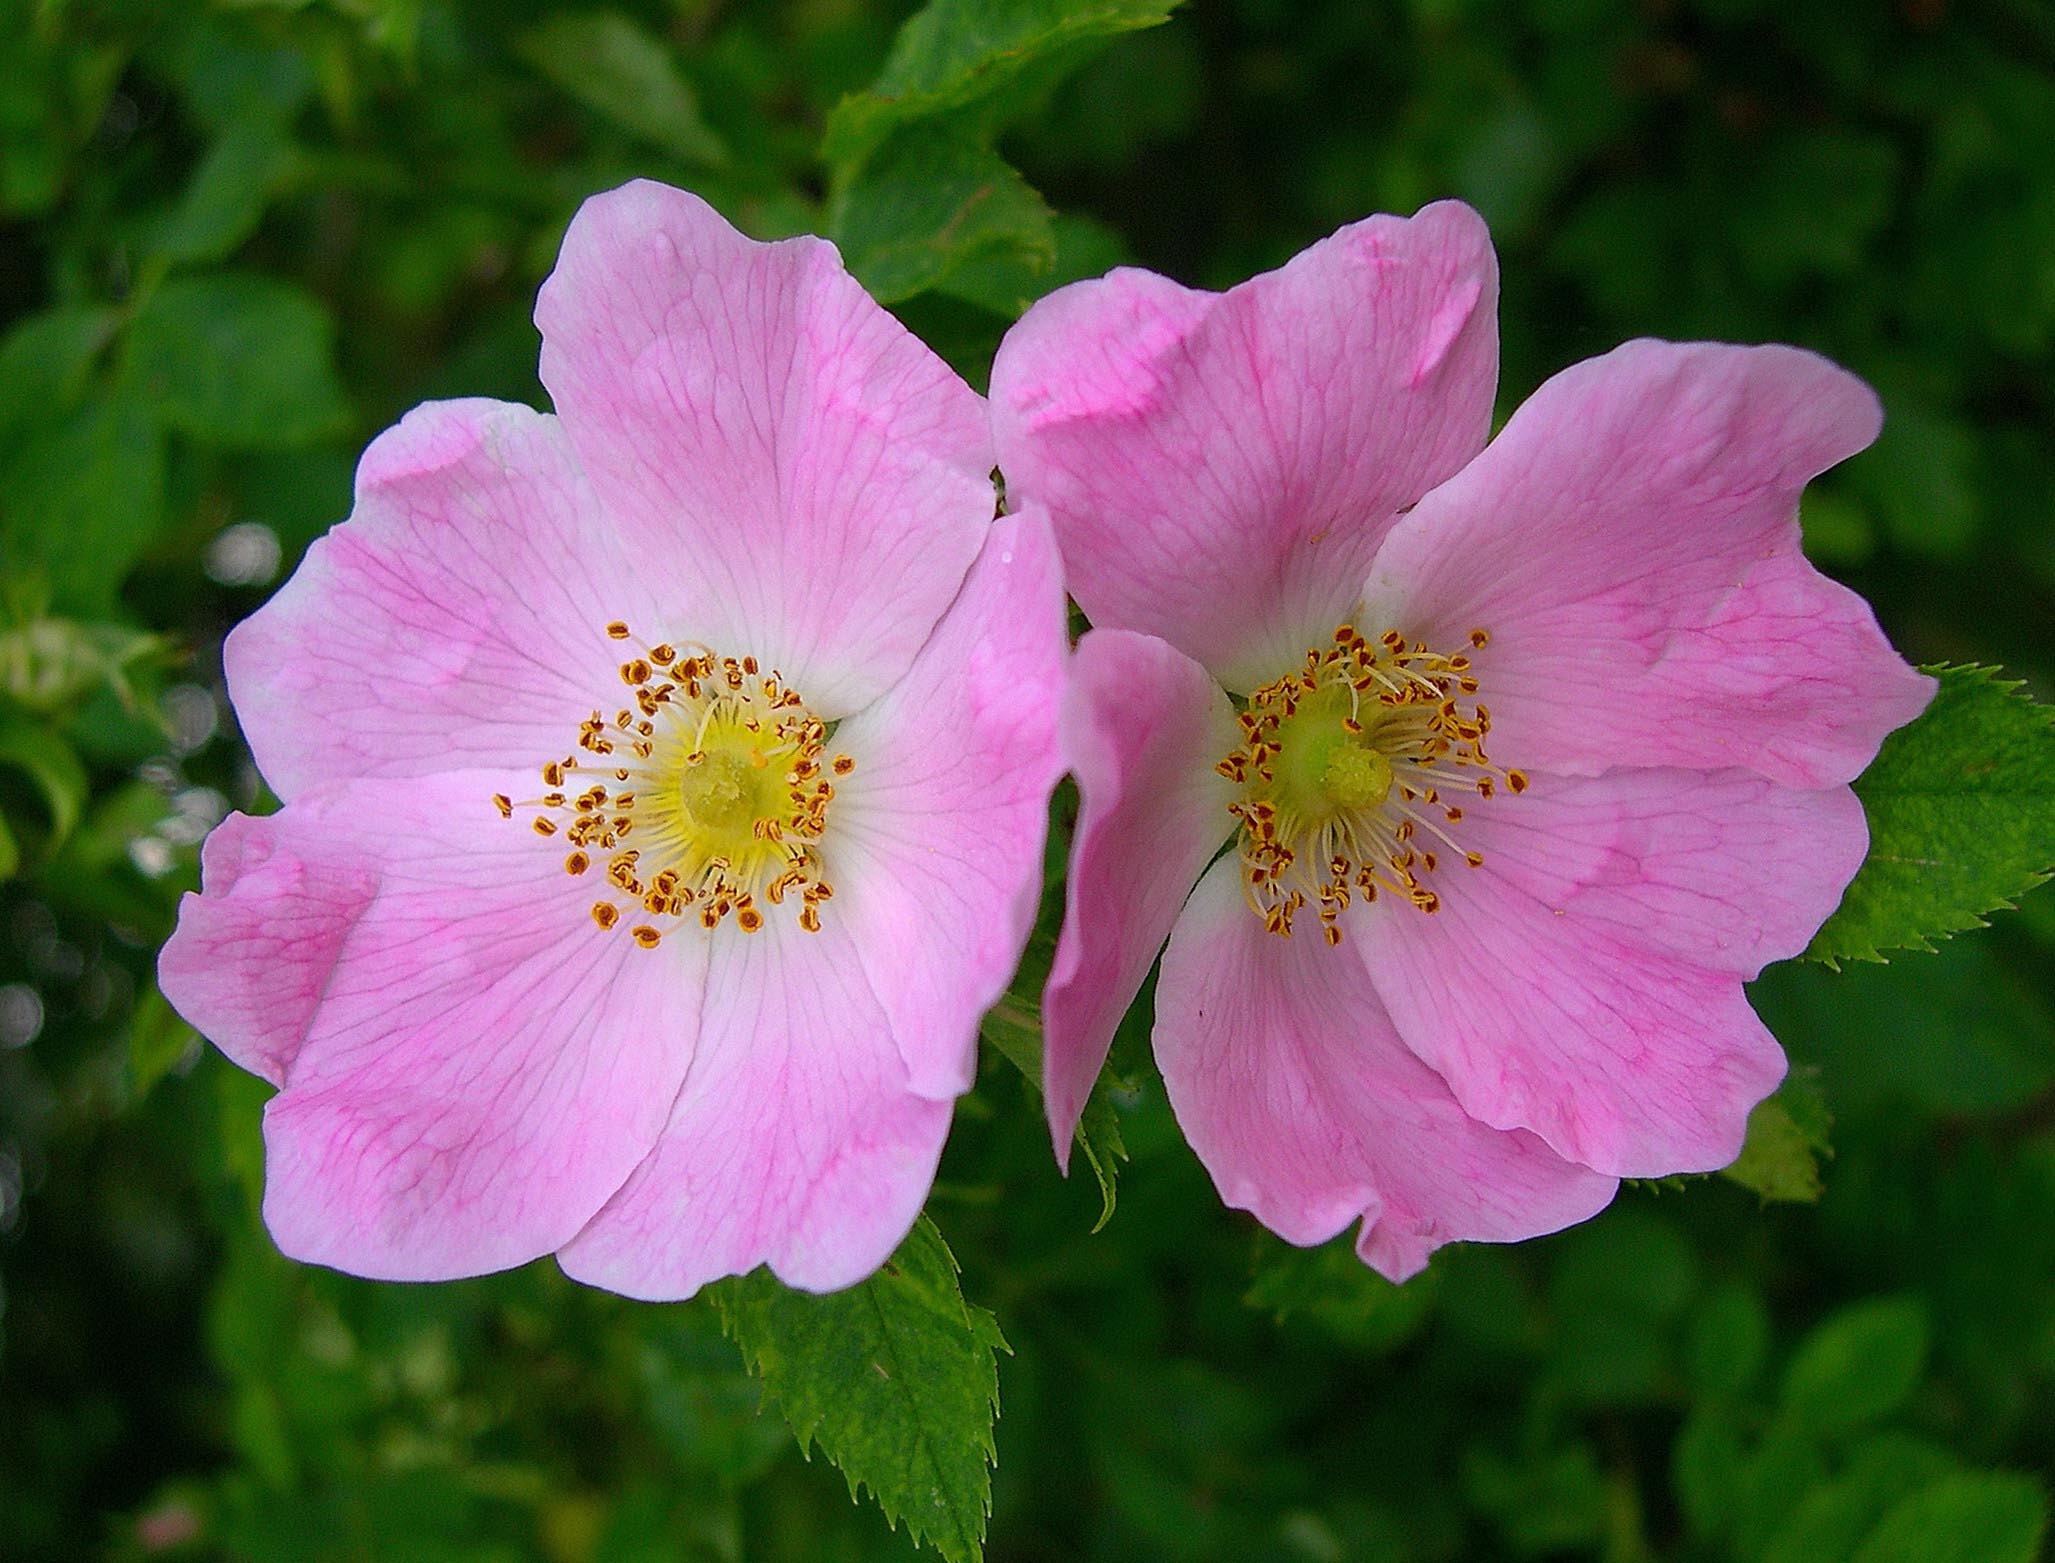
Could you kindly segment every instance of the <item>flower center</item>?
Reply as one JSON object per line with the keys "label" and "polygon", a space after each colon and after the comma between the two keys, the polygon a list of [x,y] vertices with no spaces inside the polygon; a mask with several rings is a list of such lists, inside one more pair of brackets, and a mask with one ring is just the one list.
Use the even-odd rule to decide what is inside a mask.
{"label": "flower center", "polygon": [[[1396,894],[1430,915],[1441,906],[1431,880],[1443,860],[1434,843],[1476,868],[1483,855],[1460,847],[1448,828],[1462,822],[1461,795],[1493,796],[1500,781],[1516,795],[1529,785],[1523,773],[1494,766],[1483,747],[1491,722],[1466,652],[1444,656],[1391,630],[1374,642],[1342,624],[1328,647],[1308,651],[1304,666],[1253,691],[1239,715],[1244,740],[1216,769],[1242,789],[1229,811],[1241,822],[1239,846],[1246,895],[1269,931],[1289,937],[1297,912],[1313,903],[1328,944],[1340,942],[1339,917],[1356,895],[1373,902],[1381,891]],[[1487,645],[1488,633],[1471,631],[1471,648]]]}
{"label": "flower center", "polygon": [[[591,908],[598,926],[611,929],[629,915],[631,936],[643,947],[656,947],[668,922],[694,917],[709,930],[731,916],[745,933],[765,926],[761,902],[775,907],[796,899],[800,928],[819,931],[819,906],[833,895],[816,850],[835,789],[830,776],[847,776],[855,765],[847,755],[823,756],[828,729],[774,671],[763,673],[754,657],[723,657],[706,648],[637,645],[639,654],[618,669],[635,702],[607,717],[597,708],[580,726],[576,752],[542,766],[543,796],[519,803],[501,794],[492,800],[505,818],[519,808],[538,808],[532,829],[545,838],[562,833],[571,848],[563,868],[577,877],[600,866],[609,892]],[[617,621],[605,627],[611,640],[632,641],[629,626]]]}

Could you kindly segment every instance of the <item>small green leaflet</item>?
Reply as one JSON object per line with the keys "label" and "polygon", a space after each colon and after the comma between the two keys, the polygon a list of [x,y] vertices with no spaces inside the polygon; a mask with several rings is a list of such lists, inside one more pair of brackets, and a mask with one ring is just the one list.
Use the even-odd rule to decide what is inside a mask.
{"label": "small green leaflet", "polygon": [[1242,1301],[1280,1323],[1300,1318],[1365,1355],[1386,1355],[1417,1337],[1427,1323],[1440,1296],[1443,1271],[1431,1268],[1403,1284],[1394,1284],[1368,1267],[1355,1251],[1356,1230],[1353,1225],[1343,1235],[1313,1248],[1296,1247],[1259,1230],[1252,1259],[1253,1279]]}
{"label": "small green leaflet", "polygon": [[938,285],[968,262],[1007,256],[1036,271],[1048,268],[1056,255],[1050,212],[1042,199],[998,153],[975,139],[946,132],[909,133],[896,137],[837,190],[828,208],[828,231],[842,251],[850,270],[880,302],[891,304]]}
{"label": "small green leaflet", "polygon": [[1950,1476],[1893,1506],[1855,1555],[1854,1563],[2034,1563],[2048,1527],[2048,1500],[2039,1482],[2028,1476],[2005,1472],[1978,1472]]}
{"label": "small green leaflet", "polygon": [[873,1277],[843,1292],[820,1296],[792,1291],[762,1269],[708,1289],[723,1325],[809,1455],[816,1444],[843,1473],[854,1496],[868,1487],[888,1518],[954,1563],[980,1559],[990,1507],[990,1474],[996,1455],[992,1429],[998,1412],[997,1352],[1009,1349],[993,1316],[962,1298],[955,1259],[933,1225],[923,1216],[894,1256]]}
{"label": "small green leaflet", "polygon": [[1093,51],[1122,34],[1166,22],[1179,0],[934,0],[902,26],[885,65],[869,91],[844,98],[831,116],[822,151],[831,164],[859,163],[897,129],[915,120],[977,108],[1007,95],[1018,98],[1024,77],[1053,65],[1063,73],[1073,70]]}
{"label": "small green leaflet", "polygon": [[139,307],[127,345],[131,390],[165,427],[199,440],[240,449],[275,449],[307,444],[346,428],[352,411],[334,370],[334,323],[319,300],[294,284],[256,273],[222,272],[172,279]]}
{"label": "small green leaflet", "polygon": [[719,168],[731,161],[728,148],[703,119],[696,95],[671,49],[630,17],[611,10],[555,15],[516,38],[515,51],[558,87],[619,128],[690,165]]}
{"label": "small green leaflet", "polygon": [[2006,906],[2055,872],[2055,713],[2018,693],[2019,685],[1978,666],[1940,666],[1927,669],[1941,681],[1937,697],[1922,717],[1887,738],[1875,762],[1854,785],[1869,818],[1870,854],[1835,912],[1807,950],[1807,957],[1834,965],[1851,960],[1878,961],[1888,949],[1932,950],[1935,940],[1985,925],[1985,914]]}
{"label": "small green leaflet", "polygon": [[[982,1037],[1011,1062],[1037,1090],[1041,1091],[1043,1036],[1039,1000],[1053,957],[1053,940],[1038,934],[1030,943],[1010,991],[983,1017]],[[1087,1161],[1099,1186],[1103,1208],[1091,1231],[1098,1233],[1111,1220],[1116,1204],[1118,1164],[1128,1158],[1117,1115],[1108,1094],[1109,1076],[1103,1073],[1088,1098],[1074,1142]]]}
{"label": "small green leaflet", "polygon": [[1832,1154],[1829,1143],[1831,1118],[1815,1079],[1796,1071],[1774,1095],[1757,1104],[1749,1116],[1745,1145],[1737,1160],[1722,1170],[1722,1176],[1755,1192],[1765,1203],[1816,1203],[1824,1190],[1818,1160]]}
{"label": "small green leaflet", "polygon": [[942,285],[970,266],[1028,277],[1030,286],[1010,285],[1006,292],[1040,295],[1033,281],[1057,266],[1059,242],[1045,202],[994,149],[994,138],[1014,114],[1121,34],[1166,21],[1178,0],[932,0],[902,26],[884,67],[870,89],[844,98],[831,115],[821,153],[832,175],[826,227],[856,276],[880,301],[890,304]]}
{"label": "small green leaflet", "polygon": [[1924,1302],[1906,1295],[1873,1299],[1844,1308],[1811,1331],[1799,1345],[1784,1373],[1782,1398],[1786,1414],[1822,1436],[1845,1436],[1879,1421],[1898,1409],[1917,1389],[1928,1352],[1930,1326]]}

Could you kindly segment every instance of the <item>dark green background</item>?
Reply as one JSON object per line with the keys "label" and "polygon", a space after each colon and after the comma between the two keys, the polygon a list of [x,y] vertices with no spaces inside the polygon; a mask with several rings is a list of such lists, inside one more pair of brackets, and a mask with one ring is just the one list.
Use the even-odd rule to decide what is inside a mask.
{"label": "dark green background", "polygon": [[[618,14],[444,0],[137,4],[0,0],[0,810],[0,1452],[0,1559],[886,1559],[910,1549],[823,1459],[805,1464],[704,1306],[642,1307],[568,1285],[551,1266],[434,1289],[365,1285],[281,1261],[254,1218],[261,1088],[196,1043],[153,994],[150,965],[214,814],[260,797],[219,692],[218,638],[346,508],[363,442],[423,397],[483,394],[537,401],[532,295],[580,198],[640,173],[695,187],[760,235],[830,227],[903,317],[979,383],[1011,309],[1057,281],[1131,258],[1193,283],[1228,286],[1355,217],[1456,194],[1490,219],[1503,263],[1504,411],[1554,369],[1634,335],[1792,341],[1825,351],[1878,386],[1890,412],[1883,440],[1807,496],[1808,547],[1870,597],[1910,658],[2002,662],[2047,695],[2055,660],[2055,11],[2038,2],[1196,0],[1167,25],[1028,71],[977,123],[1057,213],[984,235],[978,253],[887,251],[928,219],[919,201],[865,210],[818,155],[828,110],[875,77],[906,7],[676,0]],[[1517,1250],[1451,1250],[1403,1291],[1375,1282],[1341,1249],[1297,1257],[1222,1209],[1170,1121],[1136,1033],[1115,1052],[1129,1162],[1106,1230],[1089,1176],[1055,1178],[1032,1089],[994,1055],[961,1110],[931,1212],[1005,1332],[993,1559],[1994,1559],[2029,1558],[2055,1438],[2055,908],[2042,891],[1992,930],[1886,967],[1773,971],[1757,997],[1836,1120],[1819,1202],[1770,1205],[1720,1178],[1628,1190],[1597,1223]],[[1920,1524],[1878,1517],[1924,1492]]]}

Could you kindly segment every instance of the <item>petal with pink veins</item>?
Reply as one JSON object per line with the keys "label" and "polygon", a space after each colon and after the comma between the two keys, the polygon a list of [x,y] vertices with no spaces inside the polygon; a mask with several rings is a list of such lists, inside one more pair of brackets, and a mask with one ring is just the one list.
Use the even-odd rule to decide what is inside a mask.
{"label": "petal with pink veins", "polygon": [[778,916],[752,936],[725,926],[714,940],[696,1057],[661,1138],[641,1168],[558,1258],[572,1278],[641,1299],[681,1299],[715,1279],[768,1264],[783,1282],[809,1291],[829,1291],[856,1283],[888,1258],[911,1227],[927,1194],[949,1123],[952,1104],[913,1092],[886,1013],[868,986],[860,959],[831,902],[815,935]]}
{"label": "petal with pink veins", "polygon": [[1215,295],[1128,268],[1051,293],[1006,335],[993,366],[993,423],[1009,491],[1051,510],[1074,597],[1097,626],[1156,634],[1200,662],[1231,689],[1248,690],[1291,665],[1344,618],[1375,551],[1397,514],[1475,455],[1487,437],[1497,369],[1496,264],[1482,220],[1460,203],[1439,202],[1410,219],[1375,216],[1312,246],[1281,269]]}
{"label": "petal with pink veins", "polygon": [[1547,1233],[1590,1217],[1611,1201],[1617,1180],[1561,1158],[1532,1133],[1492,1129],[1465,1113],[1444,1082],[1400,1041],[1359,958],[1304,931],[1290,938],[1272,935],[1242,899],[1237,863],[1223,860],[1203,878],[1171,937],[1158,987],[1154,1047],[1178,1121],[1229,1206],[1248,1210],[1280,1236],[1299,1245],[1324,1242],[1361,1214],[1358,1252],[1393,1281],[1420,1271],[1433,1249],[1451,1240],[1511,1241]]}
{"label": "petal with pink veins", "polygon": [[272,600],[230,634],[223,652],[230,696],[258,766],[277,795],[288,800],[315,785],[368,777],[415,777],[471,767],[531,768],[560,753],[615,678],[619,658],[604,632],[610,620],[648,616],[650,608],[554,419],[511,404],[474,400],[425,404],[373,442],[359,465],[353,516],[313,544],[298,569]]}
{"label": "petal with pink veins", "polygon": [[1122,1015],[1133,1000],[1198,876],[1235,824],[1228,812],[1236,787],[1213,769],[1241,739],[1229,700],[1204,669],[1161,639],[1122,630],[1093,630],[1082,639],[1072,660],[1063,709],[1064,746],[1081,798],[1071,847],[1064,920],[1043,1000],[1045,1102],[1058,1162],[1065,1167],[1078,1122]]}
{"label": "petal with pink veins", "polygon": [[[1723,970],[1660,948],[1665,939],[1702,950],[1711,934],[1673,916],[1693,888],[1688,880],[1651,889],[1647,905],[1670,916],[1645,930],[1627,931],[1634,892],[1600,888],[1592,916],[1578,915],[1579,879],[1622,870],[1613,851],[1575,842],[1554,852],[1548,867],[1559,875],[1574,854],[1587,855],[1545,900],[1550,878],[1530,860],[1496,868],[1489,851],[1481,868],[1445,867],[1435,877],[1441,910],[1431,915],[1394,896],[1355,909],[1343,920],[1345,946],[1356,949],[1405,1044],[1441,1075],[1470,1114],[1500,1129],[1530,1129],[1564,1157],[1621,1177],[1653,1177],[1723,1168],[1740,1153],[1749,1111],[1778,1085],[1786,1069],[1784,1054],[1745,1001],[1740,970],[1752,957],[1717,951]],[[1662,872],[1645,859],[1634,873]]]}
{"label": "petal with pink veins", "polygon": [[379,1279],[440,1279],[496,1271],[551,1252],[576,1234],[650,1151],[686,1071],[699,1011],[704,957],[687,941],[644,951],[621,929],[604,934],[588,914],[592,888],[564,873],[560,850],[498,814],[490,797],[513,783],[504,772],[457,772],[403,783],[352,783],[316,790],[267,819],[232,818],[209,843],[203,893],[188,896],[158,969],[166,998],[235,1060],[283,1086],[267,1106],[265,1220],[288,1255]]}
{"label": "petal with pink veins", "polygon": [[1863,383],[1818,356],[1797,349],[1638,341],[1559,373],[1522,406],[1483,455],[1420,502],[1380,549],[1364,594],[1370,634],[1391,626],[1438,649],[1464,646],[1472,628],[1487,629],[1491,642],[1472,658],[1492,720],[1493,755],[1510,766],[1591,775],[1615,766],[1745,767],[1796,788],[1846,784],[1868,765],[1885,735],[1923,710],[1936,686],[1896,656],[1863,599],[1817,572],[1800,552],[1798,493],[1811,477],[1869,445],[1881,424],[1877,399]]}
{"label": "petal with pink veins", "polygon": [[681,622],[658,633],[691,636],[730,656],[752,655],[779,672],[828,721],[867,705],[901,676],[956,593],[993,516],[991,439],[982,400],[848,275],[832,245],[808,236],[765,245],[743,237],[696,195],[639,180],[586,201],[569,227],[558,264],[538,298],[542,380],[636,565],[681,611]]}
{"label": "petal with pink veins", "polygon": [[1040,894],[1050,794],[1063,768],[1057,728],[1066,654],[1065,604],[1059,562],[1045,515],[1032,511],[996,521],[962,591],[904,677],[887,695],[837,728],[832,747],[854,760],[854,771],[836,782],[824,870],[836,891],[831,912],[848,929],[910,1070],[913,1090],[942,1099],[968,1090],[976,1067],[978,1018],[1004,993],[1032,927]]}
{"label": "petal with pink veins", "polygon": [[[1834,908],[1867,854],[1868,830],[1861,804],[1847,786],[1808,792],[1779,785],[1752,771],[1624,770],[1584,779],[1535,773],[1525,793],[1467,802],[1461,824],[1449,827],[1453,840],[1486,859],[1480,874],[1511,882],[1551,911],[1657,953],[1752,979],[1766,963],[1799,955]],[[1451,874],[1466,883],[1471,872],[1457,862]]]}

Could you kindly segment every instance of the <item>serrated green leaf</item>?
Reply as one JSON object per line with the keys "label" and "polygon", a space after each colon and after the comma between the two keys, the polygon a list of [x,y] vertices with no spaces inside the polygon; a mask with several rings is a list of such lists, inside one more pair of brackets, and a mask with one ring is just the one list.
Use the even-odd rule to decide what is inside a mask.
{"label": "serrated green leaf", "polygon": [[990,1506],[990,1471],[996,1456],[992,1430],[998,1408],[997,1352],[1009,1349],[992,1315],[962,1298],[953,1254],[924,1216],[895,1254],[873,1277],[843,1292],[822,1296],[789,1290],[763,1269],[708,1290],[726,1329],[807,1452],[817,1445],[844,1474],[854,1496],[868,1488],[890,1520],[955,1563],[980,1558]]}
{"label": "serrated green leaf", "polygon": [[1881,960],[1888,949],[1932,950],[1934,940],[1984,925],[1986,913],[2004,907],[2055,872],[2055,712],[2026,698],[1988,667],[1929,668],[1941,682],[1935,701],[1919,719],[1887,738],[1877,759],[1855,784],[1871,825],[1870,854],[1841,902],[1805,954],[1833,965],[1845,960]]}
{"label": "serrated green leaf", "polygon": [[831,117],[822,153],[831,164],[847,166],[862,162],[897,129],[919,119],[965,110],[1008,94],[1030,72],[1055,60],[1080,64],[1089,51],[1121,35],[1166,21],[1179,0],[933,0],[901,27],[885,65],[869,91],[843,99]]}
{"label": "serrated green leaf", "polygon": [[1832,1121],[1816,1085],[1809,1077],[1794,1074],[1776,1094],[1758,1104],[1749,1116],[1745,1145],[1737,1160],[1721,1171],[1723,1176],[1756,1193],[1765,1202],[1816,1203],[1824,1190],[1818,1162],[1831,1154],[1828,1136]]}
{"label": "serrated green leaf", "polygon": [[2048,1495],[2040,1482],[2020,1474],[1985,1471],[1948,1477],[1894,1505],[1855,1555],[1855,1563],[2034,1563],[2048,1527]]}
{"label": "serrated green leaf", "polygon": [[695,93],[670,49],[630,17],[614,11],[558,14],[521,35],[515,50],[555,85],[620,128],[688,163],[706,167],[724,166],[730,158],[728,148],[703,119]]}
{"label": "serrated green leaf", "polygon": [[1889,1296],[1850,1306],[1822,1323],[1802,1341],[1786,1371],[1783,1386],[1784,1408],[1804,1425],[1823,1434],[1844,1434],[1876,1421],[1898,1407],[1915,1389],[1925,1362],[1928,1334],[1927,1313],[1918,1299]]}
{"label": "serrated green leaf", "polygon": [[1002,251],[1033,267],[1046,267],[1056,254],[1051,215],[1042,199],[995,151],[968,137],[929,131],[895,136],[852,180],[837,190],[828,210],[828,234],[839,245],[850,270],[880,302],[892,303],[938,285],[964,264]]}
{"label": "serrated green leaf", "polygon": [[333,324],[320,302],[297,286],[268,276],[220,273],[171,280],[146,302],[132,325],[127,369],[131,379],[167,427],[223,446],[254,449],[293,447],[339,431],[348,421],[349,407],[333,368]]}

